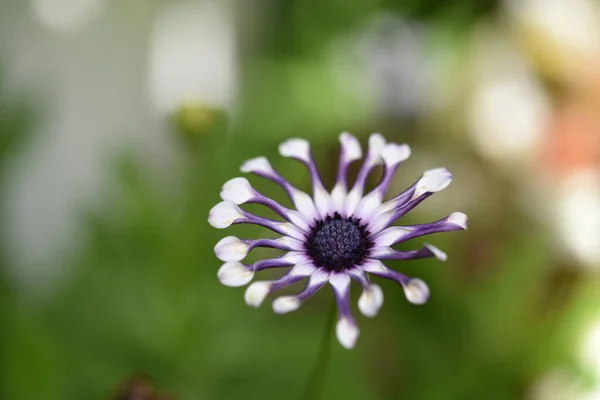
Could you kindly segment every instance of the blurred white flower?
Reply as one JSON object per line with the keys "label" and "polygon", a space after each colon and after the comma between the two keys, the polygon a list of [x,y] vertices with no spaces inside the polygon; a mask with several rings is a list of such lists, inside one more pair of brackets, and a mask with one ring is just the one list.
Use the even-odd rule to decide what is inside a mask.
{"label": "blurred white flower", "polygon": [[69,277],[65,260],[84,238],[80,213],[95,209],[113,192],[114,172],[111,166],[115,156],[126,150],[133,150],[147,165],[157,179],[169,175],[168,182],[174,183],[172,148],[149,104],[144,73],[147,61],[146,48],[152,13],[150,1],[138,4],[136,25],[128,18],[122,18],[124,8],[113,1],[95,28],[76,35],[49,35],[46,29],[32,22],[27,8],[15,10],[9,14],[0,13],[0,24],[4,34],[13,40],[5,44],[0,36],[0,57],[3,61],[3,81],[17,93],[25,93],[34,105],[41,106],[34,130],[16,158],[7,162],[6,185],[0,193],[3,243],[12,268],[8,275],[25,288],[24,292],[31,296],[52,288],[57,279]]}
{"label": "blurred white flower", "polygon": [[563,369],[555,369],[545,374],[535,381],[530,390],[528,398],[531,400],[557,400],[576,399],[580,397],[581,391],[580,383],[575,376]]}
{"label": "blurred white flower", "polygon": [[550,116],[550,106],[547,96],[519,54],[513,43],[506,37],[506,33],[492,29],[482,30],[474,47],[475,69],[475,89],[467,116],[468,129],[476,148],[484,155],[505,168],[519,168],[528,161],[538,148],[547,128]]}
{"label": "blurred white flower", "polygon": [[[600,175],[598,171],[586,170],[572,175],[563,182],[558,193],[557,206],[557,216],[556,220],[557,230],[561,239],[570,251],[574,255],[583,263],[590,266],[600,266],[600,248],[599,244],[600,232]],[[600,361],[600,330],[599,331],[596,360]],[[598,368],[600,378],[600,362]]]}
{"label": "blurred white flower", "polygon": [[36,18],[45,28],[61,32],[73,32],[83,28],[95,18],[103,12],[108,0],[31,0],[32,12]]}
{"label": "blurred white flower", "polygon": [[596,0],[506,0],[507,9],[516,20],[535,33],[539,35],[539,39],[546,41],[553,51],[558,51],[563,55],[576,53],[580,55],[585,55],[600,59],[600,6]]}
{"label": "blurred white flower", "polygon": [[580,351],[580,358],[584,365],[600,383],[600,319],[597,319],[590,324],[589,329],[585,332]]}
{"label": "blurred white flower", "polygon": [[160,113],[171,114],[185,103],[205,103],[211,107],[221,109],[230,109],[234,100],[236,73],[235,36],[232,6],[230,2],[219,0],[207,0],[205,1],[179,1],[167,4],[159,13],[155,22],[151,47],[149,83],[152,101]]}

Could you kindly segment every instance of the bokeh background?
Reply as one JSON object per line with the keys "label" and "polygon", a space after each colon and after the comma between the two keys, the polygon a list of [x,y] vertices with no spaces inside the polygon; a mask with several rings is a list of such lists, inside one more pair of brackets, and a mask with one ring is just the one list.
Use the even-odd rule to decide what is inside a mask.
{"label": "bokeh background", "polygon": [[[414,154],[398,173],[392,187],[399,192],[427,169],[443,166],[454,172],[454,183],[405,217],[407,223],[429,222],[459,210],[469,215],[469,230],[426,238],[448,253],[448,261],[391,262],[387,265],[428,282],[433,296],[424,307],[408,304],[399,286],[383,281],[385,305],[372,321],[356,314],[361,332],[356,348],[347,352],[334,340],[320,395],[326,399],[600,399],[600,2],[589,0],[357,0],[0,0],[0,399],[294,399],[302,396],[318,355],[331,301],[329,290],[322,290],[297,312],[278,317],[267,302],[257,310],[245,306],[242,288],[224,288],[215,277],[220,264],[212,249],[222,236],[258,237],[267,234],[263,229],[243,226],[220,232],[207,224],[207,211],[218,202],[221,183],[238,175],[241,162],[263,154],[300,188],[309,189],[308,174],[296,163],[277,156],[277,144],[288,137],[309,139],[326,183],[332,184],[337,161],[339,131],[350,130],[365,143],[370,132],[382,132],[389,141],[409,143]],[[251,181],[263,192],[285,202],[282,192],[257,178]]]}

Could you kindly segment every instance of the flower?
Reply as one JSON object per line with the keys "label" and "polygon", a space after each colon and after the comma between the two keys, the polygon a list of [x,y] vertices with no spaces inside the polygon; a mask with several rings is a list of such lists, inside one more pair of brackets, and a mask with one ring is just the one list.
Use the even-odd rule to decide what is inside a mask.
{"label": "flower", "polygon": [[[285,313],[295,310],[318,290],[328,282],[332,287],[338,310],[337,337],[342,346],[352,349],[358,336],[358,328],[350,310],[349,297],[351,279],[357,281],[363,289],[358,302],[359,310],[367,317],[375,317],[383,302],[383,293],[378,285],[370,282],[369,275],[390,279],[401,285],[408,301],[414,304],[424,304],[429,298],[429,289],[423,280],[408,277],[385,266],[381,260],[404,260],[433,257],[445,262],[446,254],[428,243],[418,250],[400,252],[390,246],[428,234],[466,229],[467,215],[457,212],[429,224],[405,226],[389,226],[429,196],[447,187],[453,176],[444,168],[428,170],[415,183],[402,193],[385,203],[383,199],[398,166],[410,156],[410,147],[405,144],[387,143],[379,133],[372,134],[369,139],[369,150],[352,188],[348,190],[346,175],[349,164],[362,158],[362,149],[357,139],[345,131],[340,136],[341,152],[336,182],[331,192],[326,190],[319,175],[307,141],[300,139],[290,139],[279,145],[279,153],[283,156],[293,158],[304,164],[310,173],[313,189],[312,197],[296,188],[275,171],[265,157],[259,157],[246,161],[241,167],[241,171],[255,174],[270,180],[283,188],[297,210],[289,209],[256,191],[245,178],[234,178],[224,184],[221,193],[222,202],[210,209],[208,220],[213,227],[223,229],[233,224],[248,223],[265,227],[282,236],[274,239],[240,239],[229,235],[215,245],[216,257],[225,262],[218,272],[218,279],[226,286],[244,286],[252,280],[256,272],[272,268],[291,267],[287,273],[277,280],[253,282],[244,293],[247,305],[258,307],[269,294],[308,277],[304,290],[297,295],[283,296],[274,300],[273,308],[276,313]],[[257,247],[265,247],[287,251],[281,257],[257,261],[251,265],[241,263],[250,250]],[[282,217],[285,221],[276,221],[254,215],[237,206],[248,203],[262,204]],[[378,185],[365,195],[364,190],[367,177],[374,167],[381,164],[385,169]]]}

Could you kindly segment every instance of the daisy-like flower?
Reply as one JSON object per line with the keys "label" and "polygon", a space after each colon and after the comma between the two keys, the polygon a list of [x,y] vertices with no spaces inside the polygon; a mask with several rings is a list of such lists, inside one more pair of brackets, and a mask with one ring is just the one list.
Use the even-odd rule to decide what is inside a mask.
{"label": "daisy-like flower", "polygon": [[[448,186],[453,177],[445,168],[427,170],[411,187],[384,203],[384,197],[398,166],[410,156],[410,147],[405,144],[387,143],[379,133],[370,135],[368,153],[353,185],[350,189],[345,178],[349,164],[362,158],[362,149],[357,139],[345,131],[340,135],[341,151],[336,182],[330,193],[326,190],[317,170],[308,142],[302,139],[290,139],[279,145],[279,152],[282,156],[294,158],[305,165],[311,177],[313,192],[312,197],[296,188],[275,171],[266,158],[260,157],[245,161],[240,171],[255,174],[272,181],[283,188],[295,206],[295,210],[289,209],[256,191],[245,178],[235,178],[225,183],[221,191],[222,201],[210,210],[208,220],[213,227],[223,229],[233,224],[250,223],[267,228],[282,236],[277,238],[245,239],[229,236],[219,241],[215,247],[216,257],[225,262],[218,272],[218,279],[226,286],[242,286],[248,284],[257,272],[268,269],[291,267],[283,276],[275,280],[254,281],[245,291],[245,302],[256,308],[273,292],[307,278],[306,286],[299,294],[275,298],[273,305],[274,312],[281,314],[296,310],[305,301],[328,282],[332,287],[338,310],[336,336],[343,347],[353,348],[359,331],[350,309],[349,298],[351,280],[357,281],[363,289],[357,307],[367,317],[375,317],[383,302],[383,294],[379,285],[370,282],[370,275],[392,280],[401,285],[408,301],[414,304],[424,304],[429,298],[429,287],[420,279],[408,277],[385,266],[382,260],[405,260],[432,257],[445,262],[446,254],[432,245],[425,244],[420,249],[404,252],[395,250],[391,246],[428,234],[466,229],[467,216],[457,212],[432,223],[406,226],[390,226],[428,197]],[[265,247],[286,251],[285,255],[248,264],[241,263],[251,249]],[[249,203],[262,204],[277,213],[285,221],[277,221],[254,215],[237,206]],[[383,176],[375,188],[368,193],[364,193],[366,179],[375,166],[383,164]]]}

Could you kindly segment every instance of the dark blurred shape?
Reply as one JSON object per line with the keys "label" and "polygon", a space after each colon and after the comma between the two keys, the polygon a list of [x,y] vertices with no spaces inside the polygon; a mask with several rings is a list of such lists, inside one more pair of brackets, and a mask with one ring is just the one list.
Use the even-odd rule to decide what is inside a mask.
{"label": "dark blurred shape", "polygon": [[174,400],[175,398],[170,395],[159,392],[149,378],[141,374],[134,374],[121,383],[119,385],[114,395],[109,400]]}

